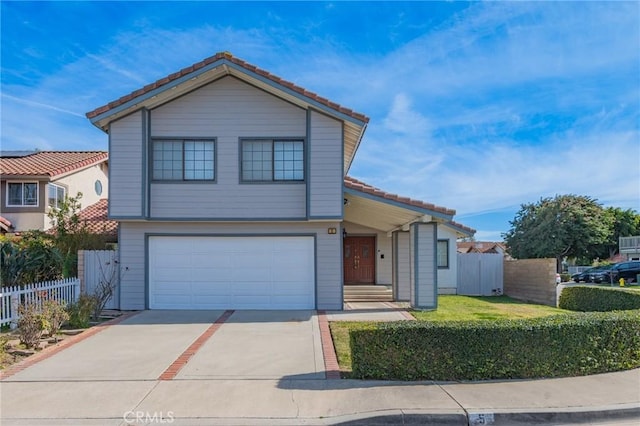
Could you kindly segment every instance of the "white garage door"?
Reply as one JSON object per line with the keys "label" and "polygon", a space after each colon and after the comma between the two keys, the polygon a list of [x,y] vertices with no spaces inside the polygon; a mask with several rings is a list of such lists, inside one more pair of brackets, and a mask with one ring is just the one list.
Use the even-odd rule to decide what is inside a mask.
{"label": "white garage door", "polygon": [[149,237],[149,309],[315,309],[314,241],[312,237]]}

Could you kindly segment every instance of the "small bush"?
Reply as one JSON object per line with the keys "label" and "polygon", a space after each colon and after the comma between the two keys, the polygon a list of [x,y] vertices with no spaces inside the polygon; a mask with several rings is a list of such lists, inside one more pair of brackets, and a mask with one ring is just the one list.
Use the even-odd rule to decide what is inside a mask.
{"label": "small bush", "polygon": [[562,273],[560,274],[561,278],[562,283],[563,282],[567,282],[571,281],[571,275],[567,273]]}
{"label": "small bush", "polygon": [[69,305],[67,309],[69,314],[69,324],[75,328],[87,328],[90,324],[90,319],[96,304],[96,300],[93,296],[85,294],[81,294],[76,303]]}
{"label": "small bush", "polygon": [[39,311],[39,307],[34,302],[18,306],[19,319],[17,320],[17,324],[20,341],[28,348],[35,348],[38,344],[45,330],[47,330],[48,324],[43,314]]}
{"label": "small bush", "polygon": [[66,309],[66,302],[61,302],[54,300],[48,300],[43,303],[43,310],[42,314],[44,317],[48,327],[48,332],[50,336],[57,340],[57,333],[65,322],[69,320],[70,316]]}
{"label": "small bush", "polygon": [[630,291],[626,291],[622,289],[588,286],[575,286],[563,288],[559,301],[559,308],[575,311],[592,312],[592,311],[603,312],[618,310],[625,310],[640,309],[640,292]]}
{"label": "small bush", "polygon": [[485,321],[438,323],[416,321],[378,324],[375,329],[355,330],[350,332],[353,378],[392,380],[472,380],[557,377],[576,376],[635,368],[640,366],[640,311],[600,313],[581,313],[524,320]]}

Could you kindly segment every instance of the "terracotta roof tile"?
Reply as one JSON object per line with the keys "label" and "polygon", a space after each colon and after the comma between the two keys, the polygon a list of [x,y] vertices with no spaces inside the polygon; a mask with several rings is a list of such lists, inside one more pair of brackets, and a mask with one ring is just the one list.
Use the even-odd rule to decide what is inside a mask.
{"label": "terracotta roof tile", "polygon": [[230,52],[220,52],[202,61],[171,74],[118,99],[87,113],[86,116],[91,119],[127,102],[133,98],[137,97],[167,84],[204,66],[220,60],[225,60],[237,65],[246,70],[257,74],[313,100],[321,104],[338,111],[358,120],[368,123],[370,119],[365,115],[339,105],[327,99],[300,87],[291,82],[282,79],[266,71],[235,57]]}
{"label": "terracotta roof tile", "polygon": [[448,223],[467,232],[471,234],[475,234],[476,232],[476,230],[472,228],[459,223],[454,221],[453,221],[448,222]]}
{"label": "terracotta roof tile", "polygon": [[79,212],[78,216],[81,222],[86,226],[88,230],[94,233],[99,234],[117,236],[118,222],[108,219],[108,199],[101,199],[96,203],[87,207]]}
{"label": "terracotta roof tile", "polygon": [[[434,211],[447,215],[455,215],[455,210],[449,209],[419,200],[416,200],[403,196],[386,192],[380,189],[367,184],[351,177],[347,176],[344,181],[346,187],[370,194],[378,196],[404,204]],[[456,225],[465,228],[467,228],[462,225]]]}
{"label": "terracotta roof tile", "polygon": [[104,151],[43,151],[22,157],[0,158],[0,174],[4,176],[45,176],[54,177],[66,173],[76,171],[101,162],[108,160],[108,153]]}

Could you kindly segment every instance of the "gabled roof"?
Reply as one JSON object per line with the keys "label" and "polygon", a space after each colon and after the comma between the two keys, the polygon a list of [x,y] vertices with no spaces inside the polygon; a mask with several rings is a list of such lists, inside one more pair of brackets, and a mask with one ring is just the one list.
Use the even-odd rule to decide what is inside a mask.
{"label": "gabled roof", "polygon": [[20,157],[0,158],[0,173],[2,177],[46,177],[53,178],[80,170],[103,162],[108,160],[108,153],[104,151],[42,151]]}
{"label": "gabled roof", "polygon": [[117,236],[118,222],[108,219],[107,210],[108,212],[108,199],[101,199],[96,203],[89,206],[79,212],[78,216],[80,223],[86,226],[87,230],[93,233],[111,236]]}
{"label": "gabled roof", "polygon": [[457,243],[457,251],[461,253],[507,253],[507,248],[505,244],[501,242],[477,241],[464,241]]}
{"label": "gabled roof", "polygon": [[107,133],[110,123],[142,108],[153,109],[212,82],[227,76],[232,76],[304,109],[316,109],[343,122],[344,158],[344,173],[349,169],[369,119],[365,115],[340,105],[244,61],[227,52],[221,52],[158,80],[85,114],[94,125]]}

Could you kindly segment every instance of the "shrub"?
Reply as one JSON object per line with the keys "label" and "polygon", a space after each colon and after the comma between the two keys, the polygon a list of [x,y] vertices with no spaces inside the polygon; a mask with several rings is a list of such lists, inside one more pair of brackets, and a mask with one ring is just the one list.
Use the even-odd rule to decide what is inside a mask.
{"label": "shrub", "polygon": [[47,322],[49,335],[57,341],[57,337],[56,335],[64,323],[70,319],[69,314],[66,309],[66,302],[61,302],[53,300],[48,300],[43,303],[43,310],[42,314]]}
{"label": "shrub", "polygon": [[85,294],[81,294],[76,302],[68,306],[69,320],[70,325],[75,328],[89,328],[91,315],[95,309],[96,301],[95,297]]}
{"label": "shrub", "polygon": [[563,282],[567,282],[571,281],[571,275],[567,273],[561,273],[560,275],[562,283]]}
{"label": "shrub", "polygon": [[602,287],[586,286],[575,286],[573,287],[567,287],[562,290],[559,301],[559,307],[567,310],[588,312],[593,311],[603,312],[617,310],[623,310],[640,309],[640,292],[630,291],[619,289]]}
{"label": "shrub", "polygon": [[556,377],[585,375],[640,367],[640,310],[627,312],[583,313],[523,320],[483,321],[446,323],[412,322],[382,323],[372,329],[350,331],[353,378],[396,380],[471,380]]}
{"label": "shrub", "polygon": [[43,314],[39,310],[37,303],[28,303],[19,306],[18,309],[19,317],[17,321],[17,324],[20,341],[28,348],[35,348],[38,344],[44,332],[47,328],[48,324]]}

